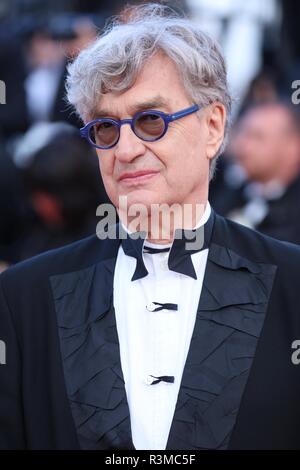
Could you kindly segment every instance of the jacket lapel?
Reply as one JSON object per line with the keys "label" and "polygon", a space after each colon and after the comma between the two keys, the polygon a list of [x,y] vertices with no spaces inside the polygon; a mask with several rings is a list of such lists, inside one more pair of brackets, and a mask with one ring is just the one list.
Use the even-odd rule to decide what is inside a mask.
{"label": "jacket lapel", "polygon": [[50,278],[56,309],[61,351],[67,392],[81,449],[128,449],[133,448],[130,423],[129,411],[120,360],[120,355],[114,307],[112,302],[113,298],[113,279],[116,257],[101,261],[80,271],[57,275]]}
{"label": "jacket lapel", "polygon": [[236,253],[232,250],[215,243],[213,238],[209,252],[206,270],[193,334],[184,370],[176,408],[167,446],[168,449],[224,449],[228,447],[239,409],[265,316],[276,270],[275,266],[252,262]]}

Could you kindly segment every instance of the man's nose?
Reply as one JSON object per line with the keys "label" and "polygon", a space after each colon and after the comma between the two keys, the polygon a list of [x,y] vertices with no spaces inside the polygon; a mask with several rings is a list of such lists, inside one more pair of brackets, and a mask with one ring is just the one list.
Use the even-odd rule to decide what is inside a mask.
{"label": "man's nose", "polygon": [[119,140],[115,147],[115,157],[119,160],[125,162],[129,162],[142,155],[145,153],[145,146],[143,141],[135,135],[129,124],[125,124],[120,127],[120,135]]}

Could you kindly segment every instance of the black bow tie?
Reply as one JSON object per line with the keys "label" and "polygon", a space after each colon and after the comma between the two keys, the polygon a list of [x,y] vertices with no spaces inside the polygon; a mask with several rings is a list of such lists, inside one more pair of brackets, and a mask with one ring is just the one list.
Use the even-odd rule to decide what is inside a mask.
{"label": "black bow tie", "polygon": [[[194,230],[186,230],[176,229],[175,236],[171,248],[164,248],[163,251],[170,251],[168,259],[168,265],[169,269],[178,273],[186,275],[196,279],[197,277],[191,257],[192,254],[203,250],[209,247],[214,221],[214,214],[212,210],[210,217],[205,225]],[[136,269],[131,279],[132,281],[140,279],[148,275],[143,259],[143,247],[146,235],[146,232],[137,232],[131,235],[125,233],[126,237],[122,239],[122,246],[124,251],[127,256],[133,257],[137,260]],[[149,252],[149,247],[145,247],[145,252]],[[122,230],[124,236],[124,230],[119,225],[119,229]],[[196,240],[200,241],[200,247],[199,243],[195,243]]]}

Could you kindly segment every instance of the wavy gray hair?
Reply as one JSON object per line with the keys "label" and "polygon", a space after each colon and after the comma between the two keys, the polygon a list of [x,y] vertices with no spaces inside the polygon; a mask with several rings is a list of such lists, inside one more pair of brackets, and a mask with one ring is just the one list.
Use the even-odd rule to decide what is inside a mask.
{"label": "wavy gray hair", "polygon": [[160,4],[152,3],[131,8],[124,23],[124,16],[115,17],[111,23],[93,44],[81,52],[75,60],[68,68],[68,75],[66,83],[68,101],[75,109],[84,122],[92,118],[95,112],[95,104],[99,102],[101,95],[109,91],[125,91],[133,85],[146,60],[158,51],[162,51],[174,62],[181,77],[183,85],[188,95],[194,103],[204,106],[216,101],[220,102],[225,106],[227,113],[227,118],[223,143],[211,163],[209,177],[213,176],[217,157],[222,153],[226,144],[231,110],[231,98],[228,89],[225,63],[219,45],[202,31],[189,19],[181,16],[171,8]]}

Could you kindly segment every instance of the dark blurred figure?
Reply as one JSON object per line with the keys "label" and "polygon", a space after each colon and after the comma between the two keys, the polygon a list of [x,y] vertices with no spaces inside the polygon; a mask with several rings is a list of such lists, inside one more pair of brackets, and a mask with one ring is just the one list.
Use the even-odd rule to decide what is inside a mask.
{"label": "dark blurred figure", "polygon": [[300,244],[300,124],[298,112],[294,107],[288,104],[278,102],[252,107],[245,113],[239,122],[232,137],[230,151],[245,172],[249,182],[243,188],[243,194],[239,205],[228,210],[227,216],[232,219],[258,230],[275,238]]}
{"label": "dark blurred figure", "polygon": [[62,14],[53,16],[46,24],[42,23],[35,29],[27,40],[26,54],[28,73],[25,83],[27,105],[31,123],[46,121],[66,121],[78,127],[82,124],[77,117],[70,109],[65,100],[65,84],[66,68],[68,61],[73,60],[79,52],[95,39],[97,31],[96,26],[90,18],[79,16],[75,14]]}
{"label": "dark blurred figure", "polygon": [[214,176],[210,184],[209,191],[209,199],[212,206],[217,213],[224,216],[233,208],[238,207],[244,203],[244,189],[247,183],[246,173],[242,167],[234,161],[230,154],[226,152],[218,161]]}
{"label": "dark blurred figure", "polygon": [[280,69],[276,67],[264,67],[251,82],[247,93],[241,105],[239,112],[240,116],[244,114],[248,108],[256,105],[260,105],[279,101],[281,97],[285,96],[286,94],[290,92],[290,88],[286,86],[286,83],[283,76],[280,72]]}
{"label": "dark blurred figure", "polygon": [[18,260],[16,244],[22,230],[22,196],[21,198],[22,189],[21,182],[16,168],[13,162],[10,154],[5,151],[4,146],[0,144],[0,272],[6,267]]}
{"label": "dark blurred figure", "polygon": [[280,61],[283,65],[287,73],[288,85],[290,88],[291,82],[299,78],[300,68],[300,31],[299,26],[300,4],[298,0],[281,0],[282,16],[282,27],[280,41],[280,46],[277,53]]}
{"label": "dark blurred figure", "polygon": [[0,19],[0,80],[6,84],[6,104],[0,104],[0,137],[6,144],[25,132],[35,122],[46,122],[65,121],[79,127],[82,123],[66,104],[65,97],[65,84],[66,68],[68,61],[73,60],[80,51],[96,38],[97,27],[101,28],[104,19],[101,15],[97,16],[95,22],[88,16],[81,16],[75,13],[52,14],[49,18],[41,16],[27,15],[15,18]]}
{"label": "dark blurred figure", "polygon": [[32,210],[19,243],[19,261],[47,250],[67,244],[95,232],[100,217],[96,217],[96,208],[101,203],[108,202],[105,190],[99,174],[97,157],[94,151],[79,135],[77,129],[65,123],[44,123],[34,127],[25,136],[16,153],[15,160],[23,178],[25,190]]}
{"label": "dark blurred figure", "polygon": [[25,65],[21,45],[17,38],[12,36],[6,31],[2,30],[0,21],[0,79],[5,83],[6,93],[6,104],[0,104],[0,139],[7,140],[17,134],[25,132],[28,126],[29,121],[26,104],[26,98],[24,86],[25,74]]}

